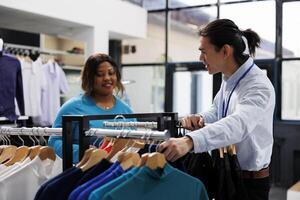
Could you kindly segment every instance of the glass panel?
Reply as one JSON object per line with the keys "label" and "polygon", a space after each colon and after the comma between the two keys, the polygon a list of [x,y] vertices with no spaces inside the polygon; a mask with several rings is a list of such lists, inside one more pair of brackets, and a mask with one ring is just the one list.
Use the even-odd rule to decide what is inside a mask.
{"label": "glass panel", "polygon": [[299,80],[300,74],[300,61],[284,61],[282,64],[282,93],[281,97],[282,103],[282,119],[289,120],[300,120],[300,78]]}
{"label": "glass panel", "polygon": [[197,61],[199,61],[199,38],[197,33],[200,26],[209,22],[216,19],[217,15],[217,8],[215,6],[207,8],[185,9],[184,10],[174,11],[170,12],[170,27],[168,47],[169,55],[169,62]]}
{"label": "glass panel", "polygon": [[157,62],[161,63],[165,61],[165,56],[164,58],[165,52],[165,13],[149,13],[148,15],[147,38],[143,39],[128,39],[122,41],[122,64],[131,63],[157,63]]}
{"label": "glass panel", "polygon": [[71,98],[78,95],[84,91],[81,89],[81,85],[80,70],[64,69],[64,70],[68,84],[69,88],[69,90],[67,94],[61,95],[61,104],[62,104]]}
{"label": "glass panel", "polygon": [[[220,10],[220,18],[227,18],[232,20],[238,25],[240,29],[244,30],[250,28],[255,31],[260,35],[262,41],[261,44],[261,48],[258,48],[256,54],[256,58],[274,58],[275,44],[275,1],[261,1],[257,2],[253,2],[234,4],[225,5],[221,5]],[[244,14],[248,12],[250,14]]]}
{"label": "glass panel", "polygon": [[201,72],[194,73],[194,75],[196,79],[196,83],[197,87],[195,89],[197,99],[196,100],[196,112],[194,113],[200,113],[205,111],[211,106],[213,98],[213,76],[208,74],[208,72],[206,71],[199,71]]}
{"label": "glass panel", "polygon": [[125,101],[130,105],[135,112],[164,112],[164,101],[165,79],[165,70],[164,66],[139,66],[137,67],[123,67],[122,72],[123,80],[126,80],[130,83],[125,85],[126,94],[124,96]]}
{"label": "glass panel", "polygon": [[300,25],[300,15],[299,11],[300,7],[300,2],[291,2],[289,3],[284,3],[283,6],[283,14],[282,41],[282,51],[283,57],[300,57],[300,47],[299,45],[300,41],[299,37],[300,33],[300,29],[294,27]]}
{"label": "glass panel", "polygon": [[127,1],[136,5],[138,5],[145,8],[146,9],[150,10],[157,9],[164,9],[166,6],[166,0],[124,0]]}
{"label": "glass panel", "polygon": [[212,102],[212,93],[213,89],[212,80],[212,76],[205,71],[192,72],[186,71],[188,72],[175,72],[174,77],[173,111],[178,112],[180,117],[182,117],[192,113],[200,113],[204,111],[209,108]]}
{"label": "glass panel", "polygon": [[212,4],[217,3],[217,0],[169,0],[169,7],[172,8],[176,8],[174,7],[178,8],[180,7],[195,6],[199,5]]}
{"label": "glass panel", "polygon": [[241,0],[220,0],[221,3],[226,2],[237,2]]}
{"label": "glass panel", "polygon": [[166,8],[166,0],[142,0],[143,4],[143,7],[147,9],[147,10],[162,9]]}
{"label": "glass panel", "polygon": [[191,87],[192,85],[191,72],[175,72],[174,75],[173,97],[173,111],[179,113],[179,117],[185,116],[186,115],[191,114]]}

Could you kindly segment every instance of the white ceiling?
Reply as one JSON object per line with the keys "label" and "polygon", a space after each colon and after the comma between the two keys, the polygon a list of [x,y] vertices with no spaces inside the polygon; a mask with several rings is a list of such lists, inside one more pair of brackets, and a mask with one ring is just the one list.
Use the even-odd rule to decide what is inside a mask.
{"label": "white ceiling", "polygon": [[88,26],[77,23],[62,20],[54,18],[47,17],[40,15],[26,12],[8,8],[0,6],[0,27],[10,29],[29,32],[36,33],[43,33],[53,35],[63,35],[65,36],[72,35],[79,29],[88,28]]}

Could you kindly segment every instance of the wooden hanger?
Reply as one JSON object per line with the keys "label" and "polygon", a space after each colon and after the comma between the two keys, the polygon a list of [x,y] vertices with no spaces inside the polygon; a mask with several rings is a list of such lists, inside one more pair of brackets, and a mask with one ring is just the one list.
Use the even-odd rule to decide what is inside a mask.
{"label": "wooden hanger", "polygon": [[97,149],[93,150],[90,156],[86,162],[85,163],[85,164],[80,167],[82,171],[86,171],[92,167],[96,165],[95,164],[99,163],[101,160],[107,157],[107,152],[104,150],[100,149]]}
{"label": "wooden hanger", "polygon": [[139,149],[143,149],[145,145],[145,143],[143,142],[138,141],[134,141],[134,144],[133,142],[132,147],[139,148]]}
{"label": "wooden hanger", "polygon": [[12,145],[8,145],[10,146],[7,146],[3,149],[1,154],[0,157],[0,163],[2,163],[12,158],[14,155],[17,149],[17,147]]}
{"label": "wooden hanger", "polygon": [[77,163],[76,167],[78,167],[78,168],[85,164],[88,160],[90,157],[92,153],[95,149],[96,148],[90,148],[85,151],[83,156],[79,163]]}
{"label": "wooden hanger", "polygon": [[29,152],[29,147],[25,146],[21,146],[17,148],[15,152],[13,157],[12,157],[7,161],[4,163],[6,166],[10,166],[16,163],[17,162],[21,162],[28,156]]}
{"label": "wooden hanger", "polygon": [[30,153],[29,153],[28,157],[32,160],[40,153],[41,145],[35,145],[37,146],[33,146],[28,149],[30,149]]}
{"label": "wooden hanger", "polygon": [[150,154],[151,153],[144,153],[143,155],[142,153],[140,166],[145,166],[148,158]]}
{"label": "wooden hanger", "polygon": [[107,159],[110,160],[116,153],[120,151],[124,148],[128,141],[128,139],[121,138],[117,138],[113,141],[115,142],[113,143],[111,152],[108,154]]}
{"label": "wooden hanger", "polygon": [[127,139],[128,141],[123,149],[120,151],[125,152],[126,152],[129,148],[134,147],[134,148],[143,149],[145,145],[145,143],[135,140],[131,139]]}
{"label": "wooden hanger", "polygon": [[120,152],[120,154],[118,156],[118,161],[123,170],[125,170],[130,169],[130,168],[135,166],[136,167],[140,166],[141,159],[138,153],[128,152]]}
{"label": "wooden hanger", "polygon": [[224,153],[223,148],[219,148],[219,156],[220,158],[224,158]]}
{"label": "wooden hanger", "polygon": [[148,157],[145,165],[151,169],[154,170],[158,168],[162,168],[163,169],[167,162],[164,155],[163,154],[158,152],[150,153]]}
{"label": "wooden hanger", "polygon": [[40,148],[40,151],[38,155],[39,157],[42,161],[46,159],[50,159],[54,161],[56,160],[56,155],[53,148],[52,148],[48,146],[44,146]]}
{"label": "wooden hanger", "polygon": [[236,155],[236,146],[235,145],[231,145],[228,147],[228,151],[230,155]]}

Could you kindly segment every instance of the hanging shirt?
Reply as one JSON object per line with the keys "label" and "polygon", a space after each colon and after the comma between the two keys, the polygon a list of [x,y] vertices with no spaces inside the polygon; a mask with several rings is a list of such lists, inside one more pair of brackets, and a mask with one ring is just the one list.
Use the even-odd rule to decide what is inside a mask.
{"label": "hanging shirt", "polygon": [[109,161],[105,159],[103,159],[98,163],[94,166],[94,167],[87,171],[87,172],[77,183],[77,187],[87,182],[97,176],[109,169],[113,164]]}
{"label": "hanging shirt", "polygon": [[86,189],[78,196],[76,200],[88,200],[89,196],[93,191],[107,183],[113,180],[121,175],[126,172],[122,169],[122,167],[121,166],[117,166],[113,171],[103,178],[101,179],[102,180],[96,181],[90,186]]}
{"label": "hanging shirt", "polygon": [[270,81],[262,70],[258,68],[255,64],[249,72],[239,83],[233,92],[229,103],[226,117],[222,118],[223,106],[223,101],[228,102],[229,95],[239,79],[249,68],[253,64],[253,60],[251,57],[231,76],[227,80],[223,80],[221,88],[215,98],[211,109],[207,112],[202,113],[205,123],[214,123],[192,132],[186,134],[193,139],[195,153],[204,152],[234,144],[237,146],[237,154],[240,165],[243,170],[256,171],[268,166],[271,158],[273,142],[273,116],[275,104],[275,94],[274,89]]}
{"label": "hanging shirt", "polygon": [[24,161],[20,162],[17,162],[10,166],[8,166],[0,172],[0,181],[6,178],[7,177],[8,177],[21,167],[25,165],[30,162],[31,162],[31,160],[28,156]]}
{"label": "hanging shirt", "polygon": [[[100,107],[96,105],[95,101],[90,97],[85,95],[80,95],[73,98],[68,101],[63,105],[58,113],[56,118],[52,127],[54,128],[58,128],[62,127],[62,115],[97,115],[101,114],[105,115],[114,114],[129,114],[133,113],[129,106],[124,103],[119,97],[115,96],[115,105],[112,109],[105,110]],[[77,163],[79,159],[78,157],[79,153],[78,138],[78,124],[74,123],[73,130],[73,163]],[[49,145],[53,147],[57,155],[62,156],[62,141],[60,136],[51,136],[49,139]],[[103,127],[103,121],[99,120],[90,121],[90,128],[99,128]],[[114,121],[113,119],[109,121]],[[129,121],[130,119],[125,120]],[[108,121],[110,120],[105,120]]]}
{"label": "hanging shirt", "polygon": [[75,189],[72,192],[69,196],[68,200],[76,200],[81,193],[97,181],[99,181],[112,172],[118,165],[120,164],[117,162],[113,164],[105,171],[92,179],[91,179],[85,183],[79,186]]}
{"label": "hanging shirt", "polygon": [[41,184],[58,174],[62,172],[62,160],[57,157],[55,161],[48,159],[42,161],[38,156],[26,165],[25,165],[20,168],[8,177],[0,181],[0,199],[3,200],[15,200],[13,199],[32,200],[41,185]]}
{"label": "hanging shirt", "polygon": [[101,200],[104,196],[105,194],[121,184],[122,183],[129,179],[139,171],[140,169],[139,167],[135,167],[120,176],[109,182],[99,188],[94,190],[89,196],[88,200]]}
{"label": "hanging shirt", "polygon": [[47,82],[46,86],[42,93],[42,114],[41,116],[37,118],[33,118],[34,123],[40,126],[50,126],[54,123],[55,117],[60,107],[60,94],[64,94],[68,92],[69,89],[67,81],[65,74],[60,66],[55,62],[49,60],[44,66],[43,64],[43,70],[46,82]]}
{"label": "hanging shirt", "polygon": [[48,185],[53,182],[54,182],[59,179],[63,177],[63,176],[67,176],[67,174],[72,173],[72,171],[76,169],[76,167],[71,167],[51,179],[41,185],[38,191],[35,196],[34,200],[36,200],[40,199],[40,197],[42,194],[44,190],[47,186]]}
{"label": "hanging shirt", "polygon": [[42,107],[41,109],[42,103],[41,99],[42,97],[42,92],[46,87],[46,82],[44,74],[42,67],[43,65],[40,57],[35,61],[30,61],[27,59],[21,59],[22,75],[24,95],[25,111],[26,116],[38,117],[42,115]]}
{"label": "hanging shirt", "polygon": [[15,98],[16,98],[18,105],[19,111],[21,115],[24,115],[24,101],[23,92],[22,75],[20,62],[15,58],[11,56],[6,55],[2,55],[1,57],[0,55],[0,117],[3,116],[7,118],[12,121],[16,120],[18,116],[16,115],[15,108]]}
{"label": "hanging shirt", "polygon": [[79,168],[73,167],[74,168],[67,173],[53,181],[52,181],[48,184],[46,186],[41,193],[38,198],[34,198],[37,200],[54,200],[52,199],[59,200],[66,200],[72,191],[75,187],[78,181],[83,177],[85,173]]}
{"label": "hanging shirt", "polygon": [[116,200],[120,199],[125,200],[141,200],[139,199],[148,200],[158,199],[187,200],[193,200],[197,199],[204,200],[208,200],[205,188],[201,182],[195,178],[178,170],[174,168],[167,163],[163,169],[159,169],[153,170],[147,167],[142,167],[134,176],[115,188],[109,192],[104,196],[103,200]]}

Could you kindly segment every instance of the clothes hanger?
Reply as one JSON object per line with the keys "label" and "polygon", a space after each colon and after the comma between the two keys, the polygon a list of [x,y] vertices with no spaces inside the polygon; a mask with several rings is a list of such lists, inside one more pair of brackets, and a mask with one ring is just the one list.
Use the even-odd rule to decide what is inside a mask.
{"label": "clothes hanger", "polygon": [[114,141],[113,146],[112,144],[112,149],[108,155],[107,158],[109,160],[111,160],[116,153],[120,151],[124,148],[128,141],[128,139],[120,138],[116,138]]}
{"label": "clothes hanger", "polygon": [[5,142],[7,138],[8,142],[7,140],[7,145],[5,145],[0,156],[0,163],[3,163],[8,160],[12,158],[14,155],[16,151],[17,147],[13,145],[9,145],[11,144],[9,138],[7,137],[6,136],[6,132],[9,132],[9,129],[5,130],[3,130],[3,132],[1,128],[1,135],[3,134],[3,137],[6,138],[5,140]]}
{"label": "clothes hanger", "polygon": [[56,155],[53,148],[52,148],[48,146],[42,146],[40,149],[39,153],[38,154],[39,158],[43,161],[46,159],[51,159],[49,160],[55,161],[56,159]]}
{"label": "clothes hanger", "polygon": [[[134,139],[128,139],[128,141],[124,148],[120,151],[125,152],[130,148],[132,148],[143,149],[145,145],[146,144],[142,142]],[[130,135],[130,130],[128,130],[128,131],[125,135],[124,137],[128,137],[129,133]]]}
{"label": "clothes hanger", "polygon": [[[29,147],[24,145],[25,142],[24,141],[20,136],[19,134],[18,137],[22,142],[22,146],[21,146],[17,148],[15,153],[13,157],[3,164],[7,165],[5,166],[10,166],[16,163],[17,162],[21,162],[26,159],[29,154],[30,150]],[[21,127],[21,135],[23,130]]]}
{"label": "clothes hanger", "polygon": [[90,148],[85,151],[83,156],[79,163],[77,163],[76,167],[79,168],[85,164],[88,160],[90,157],[92,153],[95,149],[96,148]]}
{"label": "clothes hanger", "polygon": [[[163,169],[165,166],[167,162],[165,158],[164,154],[157,152],[153,152],[155,153],[147,153],[143,156],[141,157],[144,157],[142,161],[144,167],[145,166],[146,166],[153,170],[160,168]],[[147,140],[148,141],[150,141],[151,136],[152,132],[150,132],[150,134]]]}
{"label": "clothes hanger", "polygon": [[236,146],[235,145],[231,145],[228,147],[228,151],[230,155],[236,155]]}
{"label": "clothes hanger", "polygon": [[163,154],[158,152],[156,152],[149,154],[149,155],[145,164],[145,166],[146,166],[153,170],[160,168],[163,169],[167,162],[164,155]]}
{"label": "clothes hanger", "polygon": [[32,161],[40,152],[40,150],[41,146],[37,138],[33,137],[36,139],[37,139],[37,141],[38,145],[35,144],[35,140],[29,135],[29,137],[33,142],[33,146],[28,148],[30,149],[30,151],[28,156]]}
{"label": "clothes hanger", "polygon": [[105,150],[99,149],[94,149],[91,154],[87,161],[80,167],[83,172],[87,171],[89,169],[94,166],[98,163],[103,159],[107,157],[107,152]]}
{"label": "clothes hanger", "polygon": [[133,167],[137,167],[140,166],[141,160],[141,159],[138,153],[130,152],[121,152],[118,156],[118,161],[120,164],[120,165],[124,171],[129,169]]}
{"label": "clothes hanger", "polygon": [[142,154],[141,158],[140,167],[145,166],[145,165],[150,154],[151,153],[146,153]]}
{"label": "clothes hanger", "polygon": [[0,163],[2,163],[12,158],[14,155],[17,149],[17,147],[12,145],[8,146],[6,146],[3,150],[0,156]]}

